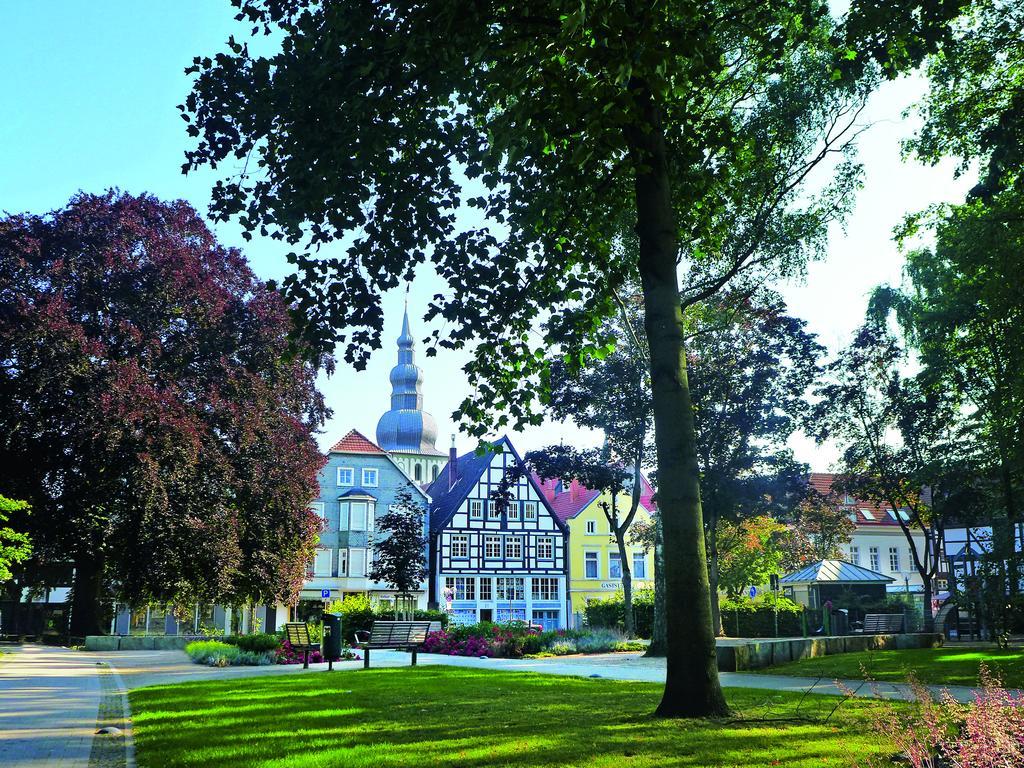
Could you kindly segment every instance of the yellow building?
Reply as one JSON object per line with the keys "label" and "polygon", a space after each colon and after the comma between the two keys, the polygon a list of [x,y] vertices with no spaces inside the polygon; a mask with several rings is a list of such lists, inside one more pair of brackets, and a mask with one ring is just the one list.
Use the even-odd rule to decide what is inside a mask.
{"label": "yellow building", "polygon": [[[606,599],[622,589],[622,575],[619,550],[601,503],[610,501],[610,496],[584,487],[575,481],[568,483],[558,480],[538,481],[555,514],[569,527],[569,597],[575,625],[582,616],[588,599]],[[654,550],[645,551],[629,543],[627,532],[627,548],[634,589],[654,588]],[[652,499],[654,491],[644,477],[640,504],[633,522],[648,521],[655,506]],[[627,514],[631,503],[631,495],[623,492],[616,501],[620,516]]]}

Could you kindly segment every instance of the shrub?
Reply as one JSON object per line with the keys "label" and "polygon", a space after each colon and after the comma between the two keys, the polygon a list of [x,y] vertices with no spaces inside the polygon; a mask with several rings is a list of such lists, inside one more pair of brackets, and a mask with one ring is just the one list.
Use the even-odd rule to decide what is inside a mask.
{"label": "shrub", "polygon": [[[617,628],[624,631],[624,597],[621,591],[604,600],[589,600],[584,611],[588,626],[596,628]],[[640,589],[633,592],[633,610],[636,633],[639,637],[650,638],[652,633],[654,608],[654,589]]]}
{"label": "shrub", "polygon": [[770,595],[760,595],[756,598],[741,597],[734,599],[725,598],[720,601],[720,611],[723,630],[726,634],[739,637],[775,637],[775,609],[777,604],[779,636],[799,636],[803,633],[801,622],[802,606],[784,597],[775,598]]}
{"label": "shrub", "polygon": [[956,766],[960,768],[1003,768],[1024,765],[1024,694],[1004,690],[999,679],[982,663],[980,667],[981,690],[975,693],[975,700],[971,705],[958,702],[945,690],[936,701],[928,688],[912,677],[909,681],[914,697],[910,705],[897,707],[881,703],[870,711],[875,731],[888,738],[899,751],[898,761],[919,768],[941,768]]}
{"label": "shrub", "polygon": [[[327,605],[326,612],[338,614],[342,617],[342,629],[344,637],[350,639],[358,632],[369,632],[374,621],[381,620],[394,620],[394,610],[381,605],[375,605],[367,595],[348,595],[342,600],[334,600]],[[448,614],[441,611],[417,610],[413,612],[413,620],[422,621],[440,622],[443,629],[448,623]]]}
{"label": "shrub", "polygon": [[[284,639],[274,655],[274,661],[278,664],[296,664],[303,663],[304,659],[304,653],[293,648],[288,640]],[[319,649],[314,649],[309,652],[309,659],[310,663],[319,663],[324,661]]]}
{"label": "shrub", "polygon": [[250,665],[254,666],[274,663],[274,654],[267,652],[257,652],[240,649],[237,645],[216,641],[195,641],[187,645],[185,650],[194,663],[222,667],[227,666]]}
{"label": "shrub", "polygon": [[615,645],[628,640],[623,632],[615,628],[595,628],[582,633],[576,640],[576,646],[581,653],[605,653],[615,650]]}
{"label": "shrub", "polygon": [[559,639],[552,642],[546,646],[545,650],[556,656],[572,654],[577,653],[577,644],[573,639]]}
{"label": "shrub", "polygon": [[278,634],[262,633],[261,634],[243,635],[234,635],[223,637],[222,642],[237,646],[240,650],[245,651],[259,653],[264,653],[276,651],[282,641]]}

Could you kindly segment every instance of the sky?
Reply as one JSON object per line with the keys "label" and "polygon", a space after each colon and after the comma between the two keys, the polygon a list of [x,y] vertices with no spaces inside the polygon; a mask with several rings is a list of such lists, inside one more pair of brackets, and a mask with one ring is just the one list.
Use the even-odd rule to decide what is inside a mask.
{"label": "sky", "polygon": [[[135,194],[146,192],[165,199],[185,199],[205,213],[215,175],[208,171],[182,175],[183,152],[191,146],[177,108],[189,91],[190,81],[183,71],[195,56],[223,51],[228,35],[245,36],[248,28],[235,22],[228,0],[176,0],[166,3],[108,0],[92,3],[73,0],[5,1],[0,6],[0,212],[46,212],[61,207],[77,191],[98,193],[113,187]],[[972,183],[970,178],[955,179],[952,162],[928,168],[901,157],[900,142],[914,133],[915,121],[902,113],[920,97],[925,83],[917,77],[884,85],[873,97],[862,119],[871,125],[858,142],[866,179],[845,227],[832,230],[826,259],[811,264],[802,283],[777,286],[787,299],[791,314],[803,318],[831,352],[843,346],[863,318],[868,294],[877,284],[900,282],[903,259],[892,240],[892,230],[906,215],[934,203],[961,201]],[[325,449],[353,427],[373,438],[378,418],[389,406],[388,374],[395,361],[405,291],[397,289],[385,297],[385,344],[361,373],[340,364],[332,377],[321,376],[320,387],[334,413],[319,439]],[[435,358],[417,357],[424,374],[424,406],[438,421],[438,447],[445,450],[457,429],[450,416],[470,387],[461,369],[467,358],[441,349]],[[242,248],[259,277],[279,279],[288,273],[286,246],[267,239],[243,240],[238,226],[221,223],[213,227],[221,243]],[[599,436],[568,424],[548,423],[513,438],[520,451],[562,441],[596,446]],[[423,339],[431,329],[422,320],[429,297],[438,289],[439,280],[421,272],[408,293],[413,335]],[[837,458],[836,449],[797,435],[790,441],[797,458],[818,471],[827,471]],[[474,442],[462,434],[458,439],[459,449],[469,449]]]}

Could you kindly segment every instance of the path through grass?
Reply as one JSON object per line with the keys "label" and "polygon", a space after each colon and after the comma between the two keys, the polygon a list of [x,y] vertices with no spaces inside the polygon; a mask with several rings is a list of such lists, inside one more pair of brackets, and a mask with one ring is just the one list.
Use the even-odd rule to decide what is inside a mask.
{"label": "path through grass", "polygon": [[396,766],[588,766],[628,768],[666,765],[721,768],[849,766],[882,748],[868,725],[867,708],[885,704],[865,701],[846,702],[828,723],[763,722],[758,718],[799,714],[823,717],[835,705],[836,698],[728,688],[728,699],[744,722],[668,721],[652,719],[662,685],[428,666],[351,672],[320,673],[160,686],[132,691],[131,700],[139,766],[196,766],[224,768],[247,766],[343,766],[349,768]]}
{"label": "path through grass", "polygon": [[1024,649],[1009,650],[957,648],[946,647],[937,649],[881,650],[841,654],[812,658],[757,670],[758,673],[813,677],[821,676],[827,679],[863,679],[862,665],[870,677],[882,681],[904,681],[912,669],[921,681],[929,684],[974,686],[978,684],[979,665],[983,660],[992,671],[999,672],[1005,687],[1024,688]]}

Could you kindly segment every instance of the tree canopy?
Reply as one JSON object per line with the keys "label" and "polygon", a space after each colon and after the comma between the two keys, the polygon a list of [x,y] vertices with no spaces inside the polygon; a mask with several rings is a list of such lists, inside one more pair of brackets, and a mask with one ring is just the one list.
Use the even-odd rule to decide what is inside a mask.
{"label": "tree canopy", "polygon": [[411,488],[403,487],[396,493],[395,500],[384,514],[375,518],[372,544],[374,555],[374,560],[369,572],[369,579],[388,584],[399,593],[408,593],[418,588],[428,574],[426,552],[427,540],[425,531],[426,507],[414,496]]}
{"label": "tree canopy", "polygon": [[185,600],[240,602],[296,598],[319,525],[308,505],[318,494],[317,475],[324,460],[312,436],[327,412],[314,384],[316,365],[290,355],[290,321],[280,296],[257,280],[238,251],[219,246],[204,222],[189,205],[111,192],[100,196],[81,194],[50,215],[11,215],[0,219],[0,425],[0,457],[11,493],[33,505],[30,533],[40,559],[75,564],[73,635],[93,634],[100,630],[99,606],[113,597],[132,603]]}
{"label": "tree canopy", "polygon": [[31,556],[32,550],[31,541],[28,534],[11,525],[2,525],[10,522],[12,513],[19,513],[23,519],[29,513],[29,506],[26,502],[9,499],[0,494],[0,585],[12,578],[12,568],[25,561]]}

